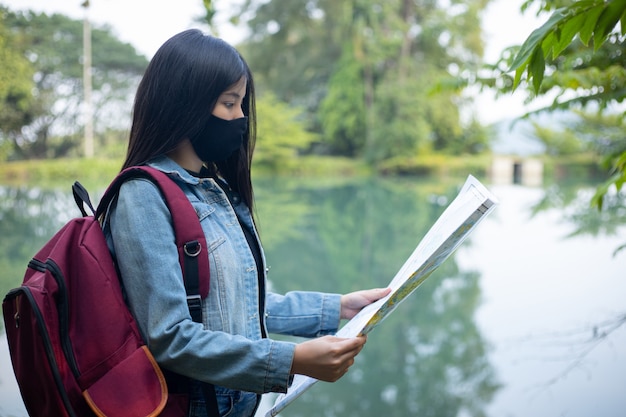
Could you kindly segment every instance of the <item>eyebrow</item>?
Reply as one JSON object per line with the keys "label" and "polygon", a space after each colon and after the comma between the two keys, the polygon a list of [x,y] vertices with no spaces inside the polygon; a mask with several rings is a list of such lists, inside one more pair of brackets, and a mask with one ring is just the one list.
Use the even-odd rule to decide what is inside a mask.
{"label": "eyebrow", "polygon": [[231,92],[226,92],[221,95],[224,96],[230,96],[235,98],[238,99],[241,97],[238,93],[230,91]]}

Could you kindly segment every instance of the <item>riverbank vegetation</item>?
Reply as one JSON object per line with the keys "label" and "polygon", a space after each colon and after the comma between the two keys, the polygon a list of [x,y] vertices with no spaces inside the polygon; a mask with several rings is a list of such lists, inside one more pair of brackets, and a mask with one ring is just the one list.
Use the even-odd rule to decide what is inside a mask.
{"label": "riverbank vegetation", "polygon": [[[493,156],[486,154],[474,156],[444,156],[434,154],[410,159],[397,158],[388,161],[376,170],[359,160],[342,157],[318,156],[304,156],[291,159],[277,169],[259,164],[253,163],[253,178],[263,178],[268,176],[291,177],[320,177],[408,176],[450,178],[463,178],[470,174],[482,179],[489,179]],[[122,164],[123,158],[61,158],[55,159],[11,161],[0,164],[0,184],[12,186],[67,187],[77,180],[86,185],[90,184],[99,186],[111,180],[119,170]],[[597,156],[590,153],[556,157],[541,156],[546,182],[563,181],[568,178],[589,180],[599,183],[604,176]]]}
{"label": "riverbank vegetation", "polygon": [[[612,102],[623,100],[626,81],[622,36],[614,27],[624,11],[619,2],[588,1],[584,9],[571,7],[564,16],[590,16],[594,19],[552,17],[527,46],[507,48],[499,62],[491,66],[482,61],[484,45],[480,18],[490,1],[472,0],[449,7],[442,3],[424,1],[404,2],[348,1],[339,3],[333,0],[280,2],[272,0],[259,4],[247,1],[231,10],[234,21],[250,33],[238,46],[254,71],[258,92],[258,134],[254,170],[257,175],[442,175],[466,172],[480,176],[488,173],[493,155],[494,130],[480,123],[466,88],[478,85],[507,94],[515,87],[528,85],[530,98],[557,91],[557,100],[543,112],[568,111],[570,118],[535,123],[532,135],[544,150],[534,157],[544,159],[546,176],[563,172],[563,163],[570,161],[569,169],[589,169],[608,178],[607,187],[623,183],[623,113],[606,114]],[[124,156],[134,92],[148,61],[130,45],[120,41],[108,26],[92,27],[92,62],[93,156],[89,156],[84,112],[82,22],[62,15],[10,10],[0,5],[0,163],[0,182],[41,182],[58,179],[112,177]],[[541,12],[553,12],[557,3],[551,0],[527,0],[523,8],[539,3]],[[206,29],[215,32],[213,2],[207,2]],[[575,91],[590,91],[575,100],[559,100]],[[566,29],[567,34],[580,34],[566,39],[549,33]],[[591,40],[597,44],[591,50],[584,42]],[[523,70],[513,75],[513,63]],[[538,55],[553,47],[552,55]],[[584,106],[596,103],[596,111]],[[591,23],[599,27],[596,36]]]}

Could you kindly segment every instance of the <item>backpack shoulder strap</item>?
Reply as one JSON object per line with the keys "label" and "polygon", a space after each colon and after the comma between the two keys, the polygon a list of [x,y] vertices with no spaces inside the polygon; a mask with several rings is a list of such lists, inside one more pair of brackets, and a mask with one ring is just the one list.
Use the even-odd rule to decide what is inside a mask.
{"label": "backpack shoulder strap", "polygon": [[[175,236],[187,297],[187,302],[192,319],[196,322],[202,322],[201,299],[208,297],[210,278],[209,259],[208,254],[197,256],[208,249],[206,239],[195,210],[182,190],[168,175],[157,169],[147,166],[135,166],[123,170],[111,183],[101,199],[95,214],[97,219],[104,214],[112,201],[118,193],[121,186],[125,181],[134,178],[145,178],[151,180],[159,189],[171,214],[175,232]],[[202,383],[203,394],[207,403],[207,416],[219,416],[219,410],[215,390],[212,384]]]}
{"label": "backpack shoulder strap", "polygon": [[72,189],[74,199],[83,217],[86,217],[90,215],[85,208],[85,204],[91,211],[91,215],[95,215],[95,210],[91,202],[88,191],[77,181],[73,184]]}
{"label": "backpack shoulder strap", "polygon": [[138,166],[125,169],[116,177],[105,192],[96,211],[96,219],[105,213],[113,199],[117,195],[122,184],[126,181],[133,178],[145,178],[153,182],[159,189],[171,214],[175,233],[176,244],[178,248],[180,264],[182,268],[190,311],[194,320],[201,322],[201,299],[206,298],[208,294],[210,280],[208,255],[203,252],[207,250],[206,239],[195,210],[182,190],[168,175],[157,169],[147,166]]}

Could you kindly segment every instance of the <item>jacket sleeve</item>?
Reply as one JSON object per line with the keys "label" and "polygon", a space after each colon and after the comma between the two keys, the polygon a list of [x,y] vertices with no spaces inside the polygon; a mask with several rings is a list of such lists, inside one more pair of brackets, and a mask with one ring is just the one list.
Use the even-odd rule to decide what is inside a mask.
{"label": "jacket sleeve", "polygon": [[268,293],[266,301],[266,323],[268,332],[272,333],[305,337],[317,337],[337,333],[340,321],[340,295],[315,292],[294,291],[281,295],[273,293]]}
{"label": "jacket sleeve", "polygon": [[193,322],[188,310],[185,291],[174,238],[174,232],[169,211],[157,188],[148,180],[139,179],[129,181],[121,187],[116,206],[111,208],[109,216],[111,238],[129,305],[149,348],[160,365],[167,369],[192,378],[228,388],[259,393],[272,392],[287,392],[295,344],[267,339],[253,341],[242,336],[232,335],[225,332],[206,330],[202,324]]}

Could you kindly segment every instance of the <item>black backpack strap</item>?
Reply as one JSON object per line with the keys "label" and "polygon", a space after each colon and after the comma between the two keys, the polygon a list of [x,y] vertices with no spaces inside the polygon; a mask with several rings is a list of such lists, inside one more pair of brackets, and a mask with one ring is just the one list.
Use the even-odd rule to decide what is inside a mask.
{"label": "black backpack strap", "polygon": [[206,383],[202,383],[202,388],[205,399],[207,417],[220,417],[219,408],[216,394],[214,385]]}
{"label": "black backpack strap", "polygon": [[91,202],[88,191],[77,181],[73,184],[72,189],[74,199],[83,217],[86,217],[90,215],[86,211],[84,206],[87,205],[91,211],[91,215],[95,215],[95,210]]}
{"label": "black backpack strap", "polygon": [[[160,190],[171,214],[175,233],[176,244],[179,252],[179,259],[182,270],[190,314],[194,322],[202,323],[202,313],[201,300],[208,296],[210,281],[210,271],[208,254],[199,255],[207,250],[206,239],[195,210],[180,187],[166,174],[159,170],[148,166],[137,166],[125,169],[116,177],[105,192],[95,213],[96,218],[100,218],[106,211],[124,182],[132,178],[145,178],[153,182]],[[208,417],[219,417],[219,410],[215,390],[212,384],[202,383],[202,387],[205,398]],[[85,197],[80,190],[74,193],[77,203]],[[178,375],[174,379],[178,385],[182,376]],[[87,194],[88,206],[92,207]],[[80,209],[84,213],[83,205],[79,204]]]}
{"label": "black backpack strap", "polygon": [[200,290],[200,283],[198,267],[198,256],[202,251],[202,246],[198,241],[195,240],[184,243],[183,247],[184,259],[184,263],[183,267],[184,273],[183,279],[184,279],[187,298],[187,302],[190,314],[194,322],[202,323],[202,314]]}

